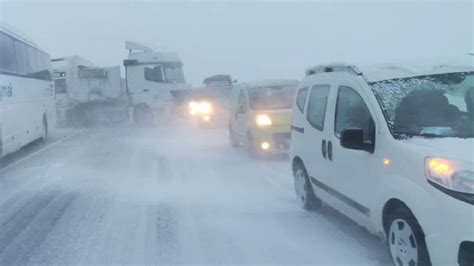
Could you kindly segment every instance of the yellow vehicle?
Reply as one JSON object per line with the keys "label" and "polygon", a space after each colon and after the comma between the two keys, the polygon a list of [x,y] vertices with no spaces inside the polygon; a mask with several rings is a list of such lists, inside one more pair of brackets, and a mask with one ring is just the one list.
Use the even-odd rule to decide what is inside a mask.
{"label": "yellow vehicle", "polygon": [[232,91],[230,100],[229,133],[230,141],[233,148],[237,147],[242,144],[246,146],[249,154],[252,157],[273,153],[285,153],[289,150],[291,126],[290,124],[291,114],[291,108],[298,80],[269,80],[254,82],[242,83],[235,85]]}

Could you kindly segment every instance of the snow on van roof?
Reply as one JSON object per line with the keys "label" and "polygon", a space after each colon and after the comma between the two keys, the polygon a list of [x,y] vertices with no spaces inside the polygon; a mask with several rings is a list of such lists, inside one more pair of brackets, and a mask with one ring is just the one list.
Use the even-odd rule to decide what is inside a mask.
{"label": "snow on van roof", "polygon": [[470,72],[474,71],[474,66],[463,66],[443,65],[427,66],[405,65],[399,65],[393,64],[391,65],[377,65],[362,67],[358,67],[368,82],[376,82],[386,80],[395,79],[406,78],[429,75],[433,75],[447,73],[466,72]]}
{"label": "snow on van roof", "polygon": [[308,68],[305,72],[306,76],[310,76],[322,73],[338,72],[349,73],[363,76],[367,82],[371,83],[386,80],[406,78],[421,76],[440,74],[446,73],[467,72],[474,71],[474,66],[460,66],[446,65],[422,66],[402,64],[383,64],[367,66],[355,66],[350,64],[340,63],[333,63],[331,64],[319,65]]}
{"label": "snow on van roof", "polygon": [[0,22],[0,31],[5,33],[23,42],[27,43],[27,44],[36,48],[38,48],[38,45],[32,41],[24,34],[17,29],[5,22],[1,21]]}
{"label": "snow on van roof", "polygon": [[274,80],[263,80],[257,81],[243,82],[240,84],[244,84],[249,86],[250,87],[262,87],[269,86],[288,85],[297,85],[299,81],[298,80],[280,79],[276,79]]}

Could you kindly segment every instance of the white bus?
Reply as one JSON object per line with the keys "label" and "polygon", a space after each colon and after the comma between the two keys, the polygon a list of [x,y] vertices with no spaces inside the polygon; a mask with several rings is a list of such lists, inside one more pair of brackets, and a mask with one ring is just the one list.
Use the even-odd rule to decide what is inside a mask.
{"label": "white bus", "polygon": [[46,140],[48,133],[48,125],[55,125],[55,120],[54,91],[50,58],[48,54],[40,50],[38,46],[19,34],[6,24],[0,24],[0,158],[8,154],[16,151],[27,144],[37,140]]}

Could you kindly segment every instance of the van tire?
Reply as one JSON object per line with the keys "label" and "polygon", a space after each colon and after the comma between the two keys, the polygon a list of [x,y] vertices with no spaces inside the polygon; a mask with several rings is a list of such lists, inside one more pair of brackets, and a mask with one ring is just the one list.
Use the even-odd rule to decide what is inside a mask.
{"label": "van tire", "polygon": [[[400,265],[396,262],[399,260],[398,255],[399,250],[403,253],[407,254],[412,247],[416,248],[417,253],[415,265],[420,266],[430,266],[431,264],[423,230],[417,220],[408,208],[404,207],[399,207],[389,214],[386,221],[386,233],[389,252],[395,265]],[[409,236],[408,241],[405,239],[398,239],[396,234],[397,230],[411,230],[412,233]],[[410,226],[405,229],[404,226]]]}
{"label": "van tire", "polygon": [[257,148],[253,137],[251,133],[248,133],[247,136],[247,151],[250,158],[261,158],[262,156],[261,152],[259,152],[258,148]]}
{"label": "van tire", "polygon": [[42,135],[40,139],[40,143],[43,144],[45,144],[48,138],[48,134],[49,132],[48,128],[48,124],[46,115],[43,115],[42,124]]}
{"label": "van tire", "polygon": [[322,205],[322,201],[316,196],[314,191],[310,183],[309,177],[305,168],[301,161],[295,161],[293,165],[293,172],[294,176],[295,188],[296,195],[303,209],[308,211],[312,211],[320,209]]}
{"label": "van tire", "polygon": [[230,143],[232,148],[236,148],[239,147],[239,143],[235,136],[234,132],[233,131],[229,125],[229,137]]}

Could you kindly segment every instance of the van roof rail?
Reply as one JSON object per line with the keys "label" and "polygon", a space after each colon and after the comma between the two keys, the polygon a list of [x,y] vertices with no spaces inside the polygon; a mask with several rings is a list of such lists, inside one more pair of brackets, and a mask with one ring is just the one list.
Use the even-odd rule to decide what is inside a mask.
{"label": "van roof rail", "polygon": [[307,76],[316,75],[316,74],[332,72],[342,72],[351,73],[357,75],[362,75],[362,73],[356,66],[343,63],[332,63],[334,64],[329,64],[317,65],[306,69],[305,74]]}

